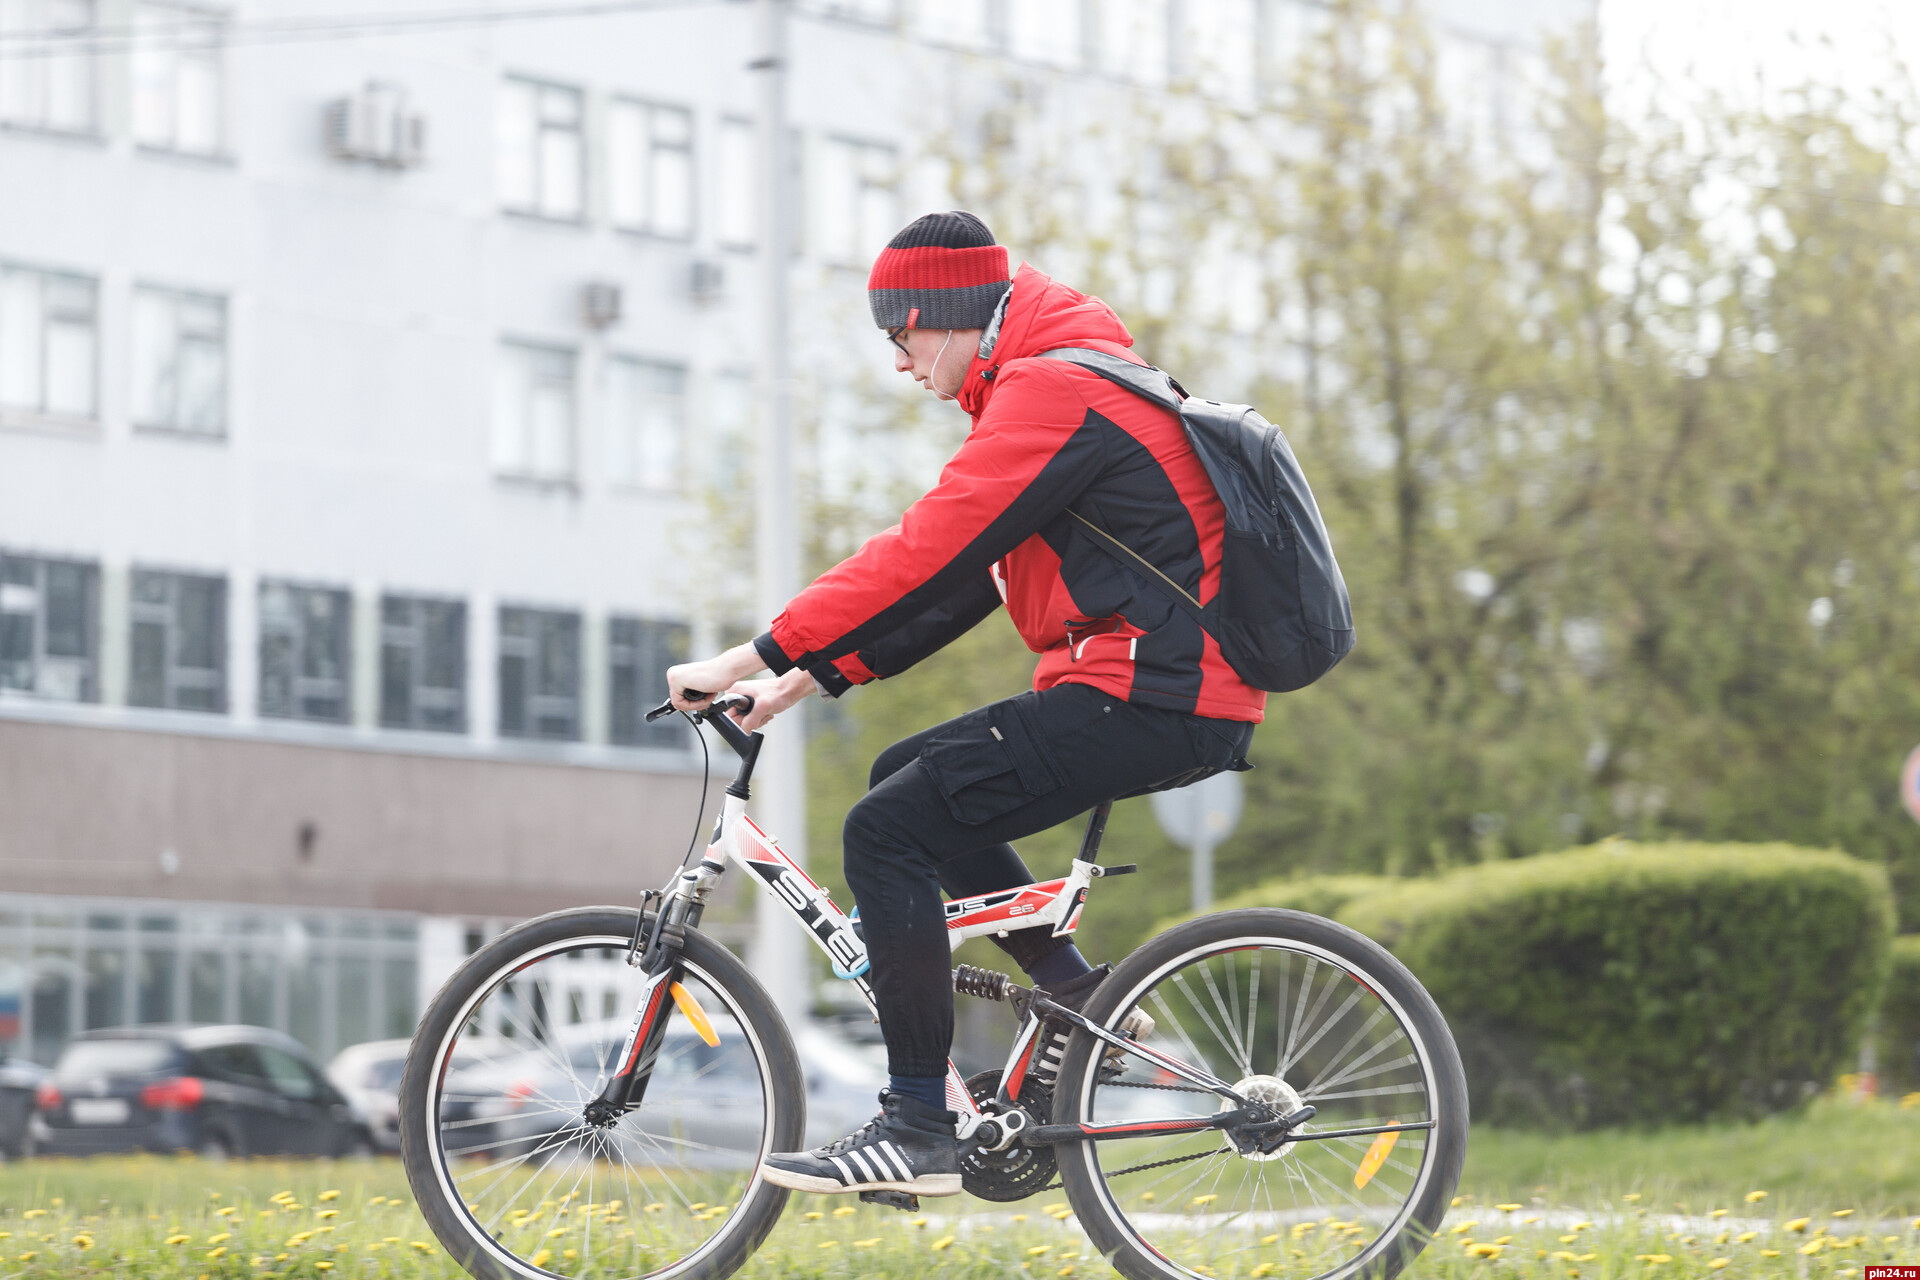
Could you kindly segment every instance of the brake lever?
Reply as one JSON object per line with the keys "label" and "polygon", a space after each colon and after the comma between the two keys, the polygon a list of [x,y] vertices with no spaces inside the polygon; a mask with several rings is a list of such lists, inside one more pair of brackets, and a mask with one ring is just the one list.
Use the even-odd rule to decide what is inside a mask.
{"label": "brake lever", "polygon": [[[713,698],[708,706],[687,713],[697,722],[738,709],[750,714],[756,704],[753,695],[739,694],[724,694],[716,696],[695,690],[682,690],[682,696],[690,700],[697,698]],[[645,714],[645,722],[650,724],[677,711],[670,699]]]}

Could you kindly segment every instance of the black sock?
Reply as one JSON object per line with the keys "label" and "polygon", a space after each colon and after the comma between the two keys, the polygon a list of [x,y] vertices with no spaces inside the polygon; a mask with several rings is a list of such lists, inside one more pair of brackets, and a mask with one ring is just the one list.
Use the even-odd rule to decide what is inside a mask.
{"label": "black sock", "polygon": [[1050,989],[1091,972],[1091,967],[1075,946],[1070,942],[1036,962],[1028,971],[1029,976],[1035,984]]}
{"label": "black sock", "polygon": [[888,1088],[890,1092],[914,1099],[938,1111],[946,1111],[948,1107],[945,1090],[946,1076],[921,1077],[890,1074]]}

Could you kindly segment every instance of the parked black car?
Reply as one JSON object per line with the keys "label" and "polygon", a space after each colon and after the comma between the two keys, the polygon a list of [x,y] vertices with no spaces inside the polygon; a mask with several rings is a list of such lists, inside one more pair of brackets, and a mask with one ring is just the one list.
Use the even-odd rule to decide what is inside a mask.
{"label": "parked black car", "polygon": [[142,1026],[89,1031],[68,1042],[51,1075],[39,1088],[30,1139],[38,1152],[73,1155],[136,1150],[193,1150],[209,1155],[281,1154],[331,1156],[371,1152],[372,1139],[347,1102],[296,1040],[268,1028],[233,1026]]}
{"label": "parked black car", "polygon": [[46,1068],[28,1060],[9,1056],[0,1059],[0,1151],[8,1159],[17,1159],[29,1153],[28,1142],[28,1126],[34,1107],[38,1087],[49,1074]]}

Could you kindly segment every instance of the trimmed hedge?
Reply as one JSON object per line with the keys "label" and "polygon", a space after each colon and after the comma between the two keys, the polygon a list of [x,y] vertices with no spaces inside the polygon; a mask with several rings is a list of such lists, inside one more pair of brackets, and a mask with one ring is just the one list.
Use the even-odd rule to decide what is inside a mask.
{"label": "trimmed hedge", "polygon": [[1272,880],[1261,883],[1215,904],[1212,909],[1219,911],[1261,907],[1289,909],[1336,919],[1350,902],[1402,883],[1398,878],[1357,874],[1328,874],[1289,880]]}
{"label": "trimmed hedge", "polygon": [[1590,848],[1468,868],[1435,879],[1404,881],[1345,903],[1338,918],[1390,947],[1432,992],[1460,1040],[1476,1120],[1557,1128],[1756,1116],[1796,1106],[1853,1061],[1883,981],[1894,922],[1885,870],[1840,854],[1781,845],[1636,844],[1610,840]]}
{"label": "trimmed hedge", "polygon": [[1887,984],[1877,1020],[1877,1069],[1882,1081],[1882,1092],[1906,1093],[1920,1090],[1920,935],[1905,935],[1893,939]]}

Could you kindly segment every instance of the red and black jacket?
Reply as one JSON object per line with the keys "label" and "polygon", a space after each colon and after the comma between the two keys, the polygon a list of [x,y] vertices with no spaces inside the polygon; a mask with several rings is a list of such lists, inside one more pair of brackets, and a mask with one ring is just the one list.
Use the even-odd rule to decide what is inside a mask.
{"label": "red and black jacket", "polygon": [[937,484],[889,528],[798,594],[755,645],[776,675],[800,665],[835,696],[853,684],[902,672],[973,627],[1003,603],[1026,644],[1041,656],[1033,680],[1035,690],[1063,682],[1088,684],[1127,701],[1235,721],[1261,721],[1267,695],[1243,682],[1222,657],[1217,643],[1155,587],[1094,544],[1065,513],[1069,506],[1118,538],[1206,604],[1218,590],[1225,513],[1176,416],[1076,365],[1031,356],[1060,347],[1089,347],[1133,360],[1130,334],[1109,307],[1023,264],[1016,276],[992,358],[973,360],[958,399],[975,420],[969,437],[945,467]]}

